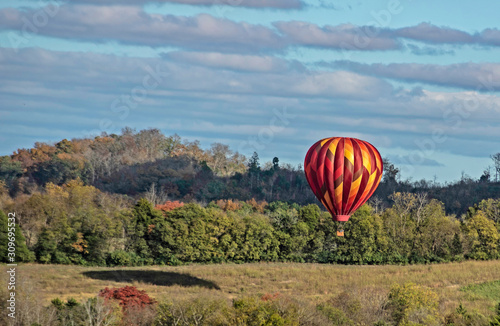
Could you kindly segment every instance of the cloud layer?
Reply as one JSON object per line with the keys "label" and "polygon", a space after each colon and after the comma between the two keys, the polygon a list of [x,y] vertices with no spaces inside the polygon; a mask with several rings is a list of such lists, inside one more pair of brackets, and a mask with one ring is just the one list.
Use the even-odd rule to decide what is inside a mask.
{"label": "cloud layer", "polygon": [[[149,3],[155,3],[159,4],[164,3],[173,3],[189,5],[214,6],[227,6],[251,8],[261,8],[284,9],[300,9],[304,7],[304,4],[298,0],[107,0],[106,4],[122,4],[135,5]],[[71,3],[92,4],[102,4],[102,0],[72,0]]]}
{"label": "cloud layer", "polygon": [[42,35],[66,39],[93,42],[101,42],[114,41],[125,44],[143,45],[153,47],[171,46],[195,49],[241,52],[248,52],[283,48],[285,41],[270,29],[260,25],[254,25],[243,22],[239,23],[205,14],[190,17],[170,15],[148,14],[138,7],[128,6],[120,6],[64,5],[56,9],[57,13],[44,24],[37,26],[29,23],[29,17],[35,17],[42,9],[31,9],[22,11],[15,9],[0,9],[0,29],[7,29],[32,32]]}
{"label": "cloud layer", "polygon": [[[156,121],[155,116],[165,118],[164,128],[177,128],[176,132],[216,133],[217,125],[248,125],[249,130],[255,127],[255,137],[259,136],[259,127],[271,123],[274,109],[286,107],[293,111],[295,118],[286,127],[291,138],[306,142],[322,133],[358,135],[361,129],[363,138],[378,140],[382,146],[415,149],[415,140],[428,138],[438,129],[447,135],[447,148],[454,153],[463,153],[463,142],[469,139],[483,140],[483,148],[468,152],[472,155],[484,150],[484,144],[491,142],[491,148],[497,145],[492,140],[500,137],[500,114],[500,99],[494,95],[458,92],[452,93],[418,90],[398,90],[382,79],[345,70],[327,71],[312,71],[282,59],[246,55],[205,53],[171,53],[161,58],[134,58],[100,54],[50,51],[38,49],[22,49],[17,52],[10,49],[0,49],[0,92],[4,105],[0,115],[10,117],[14,126],[28,116],[18,117],[13,113],[20,109],[29,112],[43,112],[48,117],[67,122],[71,129],[100,130],[102,119],[109,119],[117,126],[144,121]],[[226,131],[236,139],[241,138],[241,133],[226,127],[219,130]],[[484,127],[484,121],[490,121],[491,127]],[[77,119],[82,114],[86,119]]]}
{"label": "cloud layer", "polygon": [[416,83],[414,82],[467,89],[481,91],[500,91],[500,63],[466,63],[446,65],[406,63],[380,64],[365,64],[348,61],[340,61],[325,65],[350,70],[359,73],[388,78],[402,81]]}
{"label": "cloud layer", "polygon": [[[272,24],[274,28],[243,22],[238,22],[223,18],[218,18],[208,14],[201,14],[194,16],[184,16],[153,14],[145,12],[141,7],[129,5],[127,1],[121,1],[119,5],[97,5],[90,1],[77,1],[85,4],[71,4],[28,9],[8,8],[0,9],[0,30],[11,30],[23,32],[25,38],[30,33],[71,40],[90,42],[104,42],[115,41],[119,43],[153,47],[170,46],[198,50],[234,52],[252,52],[281,51],[287,48],[297,46],[321,48],[344,51],[378,51],[397,50],[402,48],[402,39],[426,43],[434,46],[442,44],[465,45],[476,44],[484,46],[500,46],[500,31],[495,28],[488,28],[478,33],[473,34],[447,27],[441,27],[427,23],[397,29],[383,28],[376,26],[358,26],[350,24],[329,25],[321,26],[310,22],[300,21],[277,21]],[[299,6],[299,2],[288,2],[277,0],[260,2],[252,0],[245,2],[248,6],[278,7]],[[448,52],[427,47],[425,51],[429,54],[447,54]],[[194,4],[205,4],[205,0],[190,0]],[[419,54],[425,54],[414,46],[413,51]]]}

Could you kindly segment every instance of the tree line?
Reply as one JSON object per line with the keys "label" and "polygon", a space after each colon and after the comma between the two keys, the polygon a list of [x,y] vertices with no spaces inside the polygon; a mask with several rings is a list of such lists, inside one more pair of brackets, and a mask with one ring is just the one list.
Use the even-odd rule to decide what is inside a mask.
{"label": "tree line", "polygon": [[[336,237],[338,222],[332,221],[331,216],[314,204],[301,205],[277,201],[268,203],[264,201],[215,200],[205,205],[172,201],[156,205],[144,198],[135,202],[124,200],[122,196],[108,194],[77,179],[60,186],[50,183],[46,185],[45,191],[13,200],[4,185],[0,190],[0,203],[5,212],[0,213],[2,231],[7,229],[7,212],[15,211],[18,222],[16,254],[18,261],[33,261],[44,263],[121,266],[166,264],[238,262],[281,261],[356,264],[398,264],[458,261],[464,259],[497,259],[500,255],[500,199],[488,199],[469,209],[462,220],[446,214],[443,204],[423,193],[393,193],[390,197],[393,205],[378,212],[373,206],[363,205],[344,226],[345,237]],[[2,232],[1,247],[7,247],[6,233]],[[0,253],[0,259],[5,262],[7,258],[6,251]]]}

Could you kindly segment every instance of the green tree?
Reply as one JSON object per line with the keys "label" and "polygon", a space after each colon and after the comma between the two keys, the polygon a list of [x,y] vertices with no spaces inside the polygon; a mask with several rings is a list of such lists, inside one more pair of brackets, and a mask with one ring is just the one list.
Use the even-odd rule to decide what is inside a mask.
{"label": "green tree", "polygon": [[397,183],[397,181],[398,175],[400,171],[395,165],[390,162],[388,158],[383,158],[384,173],[383,174],[383,182],[393,184]]}
{"label": "green tree", "polygon": [[318,225],[320,221],[320,217],[321,211],[317,204],[310,204],[305,206],[304,206],[299,209],[299,220],[305,222],[311,231],[314,231]]}
{"label": "green tree", "polygon": [[12,160],[10,156],[0,156],[0,180],[4,180],[9,189],[13,189],[14,185],[14,181],[23,175],[23,170],[21,162],[16,161]]}
{"label": "green tree", "polygon": [[344,227],[345,231],[345,237],[341,239],[342,243],[338,248],[339,254],[343,262],[360,264],[365,263],[382,263],[384,259],[384,253],[386,252],[388,243],[383,231],[383,222],[379,215],[372,214],[371,206],[363,205],[351,217]]}
{"label": "green tree", "polygon": [[181,146],[181,139],[179,135],[175,134],[174,135],[167,137],[165,141],[164,147],[164,151],[165,155],[170,156],[175,156],[177,152],[180,148]]}
{"label": "green tree", "polygon": [[478,211],[473,217],[465,221],[464,228],[468,250],[468,257],[475,259],[483,259],[498,258],[498,243],[500,238],[498,229],[496,227],[494,222],[486,217],[482,211]]}
{"label": "green tree", "polygon": [[153,264],[153,257],[148,243],[151,238],[150,234],[155,227],[153,221],[157,218],[161,218],[163,217],[160,211],[156,210],[150,202],[143,198],[139,200],[132,210],[132,222],[129,228],[129,235],[130,241],[127,245],[127,250],[134,252],[147,264]]}
{"label": "green tree", "polygon": [[43,229],[40,235],[39,235],[37,243],[35,247],[35,250],[37,261],[44,263],[51,263],[56,253],[57,247],[57,242],[54,233],[47,229]]}
{"label": "green tree", "polygon": [[[449,260],[454,255],[452,252],[453,240],[456,234],[460,233],[460,224],[455,217],[446,216],[443,205],[438,201],[433,199],[425,204],[421,209],[420,214],[420,221],[416,227],[415,232],[415,237],[412,246],[412,253],[411,261],[415,263],[419,263],[435,261]],[[456,251],[459,248],[455,247]]]}
{"label": "green tree", "polygon": [[21,229],[17,223],[17,219],[14,223],[9,223],[8,216],[0,209],[0,248],[2,248],[0,255],[0,262],[13,262],[9,260],[10,256],[7,254],[12,251],[7,250],[9,242],[13,242],[15,250],[15,262],[29,262],[34,260],[34,254],[27,248],[26,241],[22,233]]}
{"label": "green tree", "polygon": [[57,143],[56,146],[57,150],[56,153],[67,153],[69,154],[74,152],[74,146],[72,142],[67,140],[68,139],[63,139],[63,140]]}
{"label": "green tree", "polygon": [[81,167],[80,163],[72,160],[61,159],[56,156],[50,160],[42,162],[36,165],[32,173],[33,177],[39,184],[44,185],[48,183],[53,183],[59,185],[61,185],[74,179],[80,178],[85,179],[85,171]]}
{"label": "green tree", "polygon": [[459,234],[460,233],[456,232],[453,238],[451,250],[451,253],[456,256],[458,255],[462,255],[463,253],[463,247],[461,239]]}
{"label": "green tree", "polygon": [[477,206],[477,210],[478,209],[484,212],[487,218],[492,220],[496,223],[500,223],[500,199],[493,199],[489,198],[491,199],[486,199],[481,201]]}
{"label": "green tree", "polygon": [[257,152],[254,152],[252,156],[249,160],[248,167],[250,171],[251,172],[255,172],[259,170],[260,170],[260,166],[259,157]]}
{"label": "green tree", "polygon": [[273,166],[274,171],[275,170],[278,170],[279,168],[279,159],[278,157],[274,157],[272,162]]}

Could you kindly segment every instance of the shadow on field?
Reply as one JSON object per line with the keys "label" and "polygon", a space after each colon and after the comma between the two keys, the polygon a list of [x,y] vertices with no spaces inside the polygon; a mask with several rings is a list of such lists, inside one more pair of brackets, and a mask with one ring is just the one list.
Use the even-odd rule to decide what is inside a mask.
{"label": "shadow on field", "polygon": [[134,281],[161,286],[170,286],[177,285],[186,287],[197,286],[213,289],[220,289],[216,283],[199,278],[186,274],[162,271],[140,270],[111,270],[109,271],[89,271],[81,273],[85,276],[94,279],[130,283]]}

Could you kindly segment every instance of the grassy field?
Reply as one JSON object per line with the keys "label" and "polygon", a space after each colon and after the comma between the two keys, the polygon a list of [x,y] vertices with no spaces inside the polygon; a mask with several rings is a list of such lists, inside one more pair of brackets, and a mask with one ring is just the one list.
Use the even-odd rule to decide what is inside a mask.
{"label": "grassy field", "polygon": [[317,264],[283,263],[232,264],[210,265],[191,265],[174,267],[162,266],[124,268],[83,267],[78,266],[26,264],[17,266],[19,286],[32,289],[47,305],[51,299],[58,297],[62,299],[73,297],[79,300],[94,296],[105,287],[137,286],[158,300],[167,299],[180,299],[196,296],[216,296],[231,299],[247,295],[260,295],[279,292],[281,294],[305,299],[313,303],[321,303],[344,291],[362,293],[368,292],[386,294],[394,283],[413,282],[431,288],[441,297],[441,310],[447,312],[452,311],[462,302],[470,309],[475,309],[485,314],[491,314],[492,308],[500,299],[500,261],[469,261],[468,262],[431,265],[395,266],[352,266]]}

